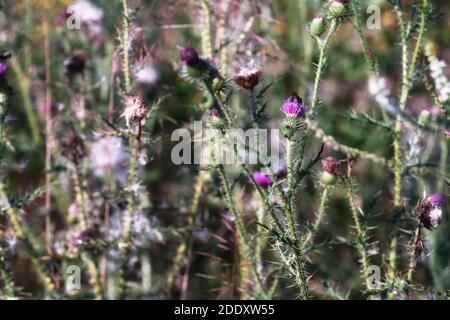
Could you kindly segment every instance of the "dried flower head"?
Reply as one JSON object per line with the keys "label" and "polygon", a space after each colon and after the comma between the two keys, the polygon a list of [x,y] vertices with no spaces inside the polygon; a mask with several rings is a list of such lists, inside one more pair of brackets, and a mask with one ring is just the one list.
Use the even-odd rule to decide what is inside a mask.
{"label": "dried flower head", "polygon": [[441,222],[443,210],[444,198],[441,194],[435,193],[420,202],[418,209],[419,219],[427,229],[431,230],[437,228]]}
{"label": "dried flower head", "polygon": [[90,163],[94,171],[97,176],[103,176],[107,174],[113,174],[121,180],[126,177],[127,162],[129,157],[122,143],[122,139],[118,137],[102,137],[92,144],[90,155]]}
{"label": "dried flower head", "polygon": [[180,57],[183,62],[187,65],[191,67],[193,67],[199,64],[200,58],[198,53],[195,48],[188,46],[189,47],[182,48],[180,51]]}
{"label": "dried flower head", "polygon": [[268,175],[261,172],[254,172],[253,175],[254,181],[255,179],[256,184],[263,188],[267,188],[271,186],[273,183],[273,182],[272,178]]}
{"label": "dried flower head", "polygon": [[72,161],[76,164],[79,163],[80,159],[84,157],[86,153],[85,150],[84,142],[80,135],[73,129],[68,132],[67,136],[62,139],[61,148],[63,155]]}
{"label": "dried flower head", "polygon": [[294,93],[288,98],[284,101],[281,107],[281,111],[285,114],[286,117],[292,117],[296,118],[304,116],[308,110],[308,108],[304,105],[302,100],[299,96]]}
{"label": "dried flower head", "polygon": [[262,76],[262,70],[260,66],[255,63],[254,59],[250,59],[248,63],[240,68],[239,72],[233,76],[234,81],[243,88],[248,90],[252,89],[259,83]]}
{"label": "dried flower head", "polygon": [[132,95],[134,96],[129,96],[125,97],[124,102],[125,107],[123,112],[122,112],[121,116],[124,117],[128,127],[133,122],[138,122],[142,120],[146,116],[148,109],[144,101],[138,96]]}

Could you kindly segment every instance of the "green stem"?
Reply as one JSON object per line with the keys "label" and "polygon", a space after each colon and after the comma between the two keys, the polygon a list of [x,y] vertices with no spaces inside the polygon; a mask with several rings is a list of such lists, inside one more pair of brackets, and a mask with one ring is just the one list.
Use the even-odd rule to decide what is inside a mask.
{"label": "green stem", "polygon": [[365,231],[359,220],[358,211],[354,203],[352,187],[351,181],[346,182],[346,192],[351,211],[355,226],[357,239],[356,244],[360,257],[360,261],[362,269],[362,274],[364,278],[366,288],[368,291],[371,287],[369,277],[368,267],[369,265],[367,251],[365,247],[361,242],[365,236]]}
{"label": "green stem", "polygon": [[260,292],[265,296],[267,296],[265,287],[261,278],[259,274],[254,255],[251,252],[251,246],[247,238],[243,220],[241,216],[237,211],[233,198],[230,185],[224,170],[223,165],[218,165],[217,170],[221,179],[226,201],[230,211],[233,216],[234,220],[237,230],[239,238],[242,243],[245,258],[249,261]]}
{"label": "green stem", "polygon": [[123,31],[121,39],[122,52],[123,58],[122,65],[124,77],[125,87],[125,94],[129,94],[131,87],[130,67],[129,44],[130,21],[128,4],[127,0],[122,0],[123,10]]}
{"label": "green stem", "polygon": [[317,232],[322,222],[325,215],[325,211],[326,203],[328,199],[329,186],[326,186],[323,191],[322,194],[319,208],[318,213],[312,228],[305,237],[303,241],[302,240],[301,249],[303,250],[312,240],[314,236]]}

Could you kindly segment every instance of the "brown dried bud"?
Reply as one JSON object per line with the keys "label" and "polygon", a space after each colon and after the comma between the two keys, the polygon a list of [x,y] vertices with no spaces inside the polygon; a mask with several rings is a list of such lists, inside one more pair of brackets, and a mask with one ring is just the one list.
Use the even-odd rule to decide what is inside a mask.
{"label": "brown dried bud", "polygon": [[252,89],[259,83],[262,76],[262,72],[261,68],[257,65],[256,64],[252,58],[246,66],[242,67],[238,74],[234,74],[233,78],[236,83],[237,84],[243,88],[248,90]]}

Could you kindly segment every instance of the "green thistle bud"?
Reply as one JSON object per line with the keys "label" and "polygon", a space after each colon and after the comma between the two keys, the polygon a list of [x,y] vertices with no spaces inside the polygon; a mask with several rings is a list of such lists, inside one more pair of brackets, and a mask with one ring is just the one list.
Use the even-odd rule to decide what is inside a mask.
{"label": "green thistle bud", "polygon": [[325,171],[322,174],[321,179],[321,183],[326,186],[330,186],[335,184],[337,179],[336,175],[331,174]]}
{"label": "green thistle bud", "polygon": [[283,121],[280,128],[282,135],[286,138],[290,140],[293,138],[298,128],[299,122],[298,118],[292,117],[286,117]]}
{"label": "green thistle bud", "polygon": [[430,111],[426,109],[424,111],[423,109],[419,115],[418,122],[418,123],[423,126],[425,126],[429,125],[431,120],[431,116],[432,116]]}
{"label": "green thistle bud", "polygon": [[311,21],[310,26],[310,32],[313,37],[319,37],[325,32],[326,28],[326,22],[324,17],[320,16],[317,16]]}
{"label": "green thistle bud", "polygon": [[348,0],[331,0],[329,4],[328,11],[329,16],[333,18],[340,18],[344,17],[347,13],[347,8]]}

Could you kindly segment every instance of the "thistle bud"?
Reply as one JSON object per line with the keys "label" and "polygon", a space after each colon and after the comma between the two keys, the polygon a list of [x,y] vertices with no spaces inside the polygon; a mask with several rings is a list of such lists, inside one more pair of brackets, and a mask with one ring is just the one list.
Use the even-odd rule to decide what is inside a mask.
{"label": "thistle bud", "polygon": [[321,179],[321,182],[325,185],[333,185],[336,181],[339,172],[340,166],[340,162],[335,158],[330,156],[322,160],[323,171]]}
{"label": "thistle bud", "polygon": [[64,61],[65,74],[69,79],[71,82],[75,75],[83,73],[85,68],[85,54],[81,51],[76,50],[72,55],[72,56]]}
{"label": "thistle bud", "polygon": [[326,26],[326,22],[324,17],[322,16],[317,16],[311,21],[310,26],[310,34],[314,37],[319,37],[325,32]]}
{"label": "thistle bud", "polygon": [[221,116],[219,112],[215,109],[211,109],[209,115],[210,115],[209,122],[211,128],[216,129],[223,129],[226,127],[226,123],[224,119]]}
{"label": "thistle bud", "polygon": [[293,138],[299,127],[299,122],[298,118],[292,117],[285,117],[280,127],[280,130],[282,134],[286,139],[290,140]]}
{"label": "thistle bud", "polygon": [[431,113],[428,109],[425,109],[421,111],[418,118],[418,123],[423,126],[425,126],[429,124],[431,119],[432,114]]}
{"label": "thistle bud", "polygon": [[347,5],[349,1],[350,0],[330,0],[328,9],[328,13],[330,17],[335,18],[341,18],[345,16],[347,12]]}
{"label": "thistle bud", "polygon": [[180,57],[183,62],[190,67],[194,67],[199,64],[200,58],[198,53],[195,48],[191,47],[185,47],[180,50]]}
{"label": "thistle bud", "polygon": [[238,73],[233,76],[234,81],[240,86],[245,89],[250,90],[252,89],[259,83],[262,76],[262,72],[261,67],[257,65],[252,58],[246,65],[242,67]]}
{"label": "thistle bud", "polygon": [[436,229],[440,225],[442,218],[444,199],[442,195],[435,193],[420,202],[418,209],[419,220],[423,223],[424,227],[430,230]]}
{"label": "thistle bud", "polygon": [[254,172],[253,175],[254,180],[257,185],[263,188],[267,188],[271,186],[273,183],[273,182],[272,178],[268,175],[261,172]]}
{"label": "thistle bud", "polygon": [[7,69],[7,65],[3,63],[0,63],[0,75],[2,75],[6,73],[8,68]]}

